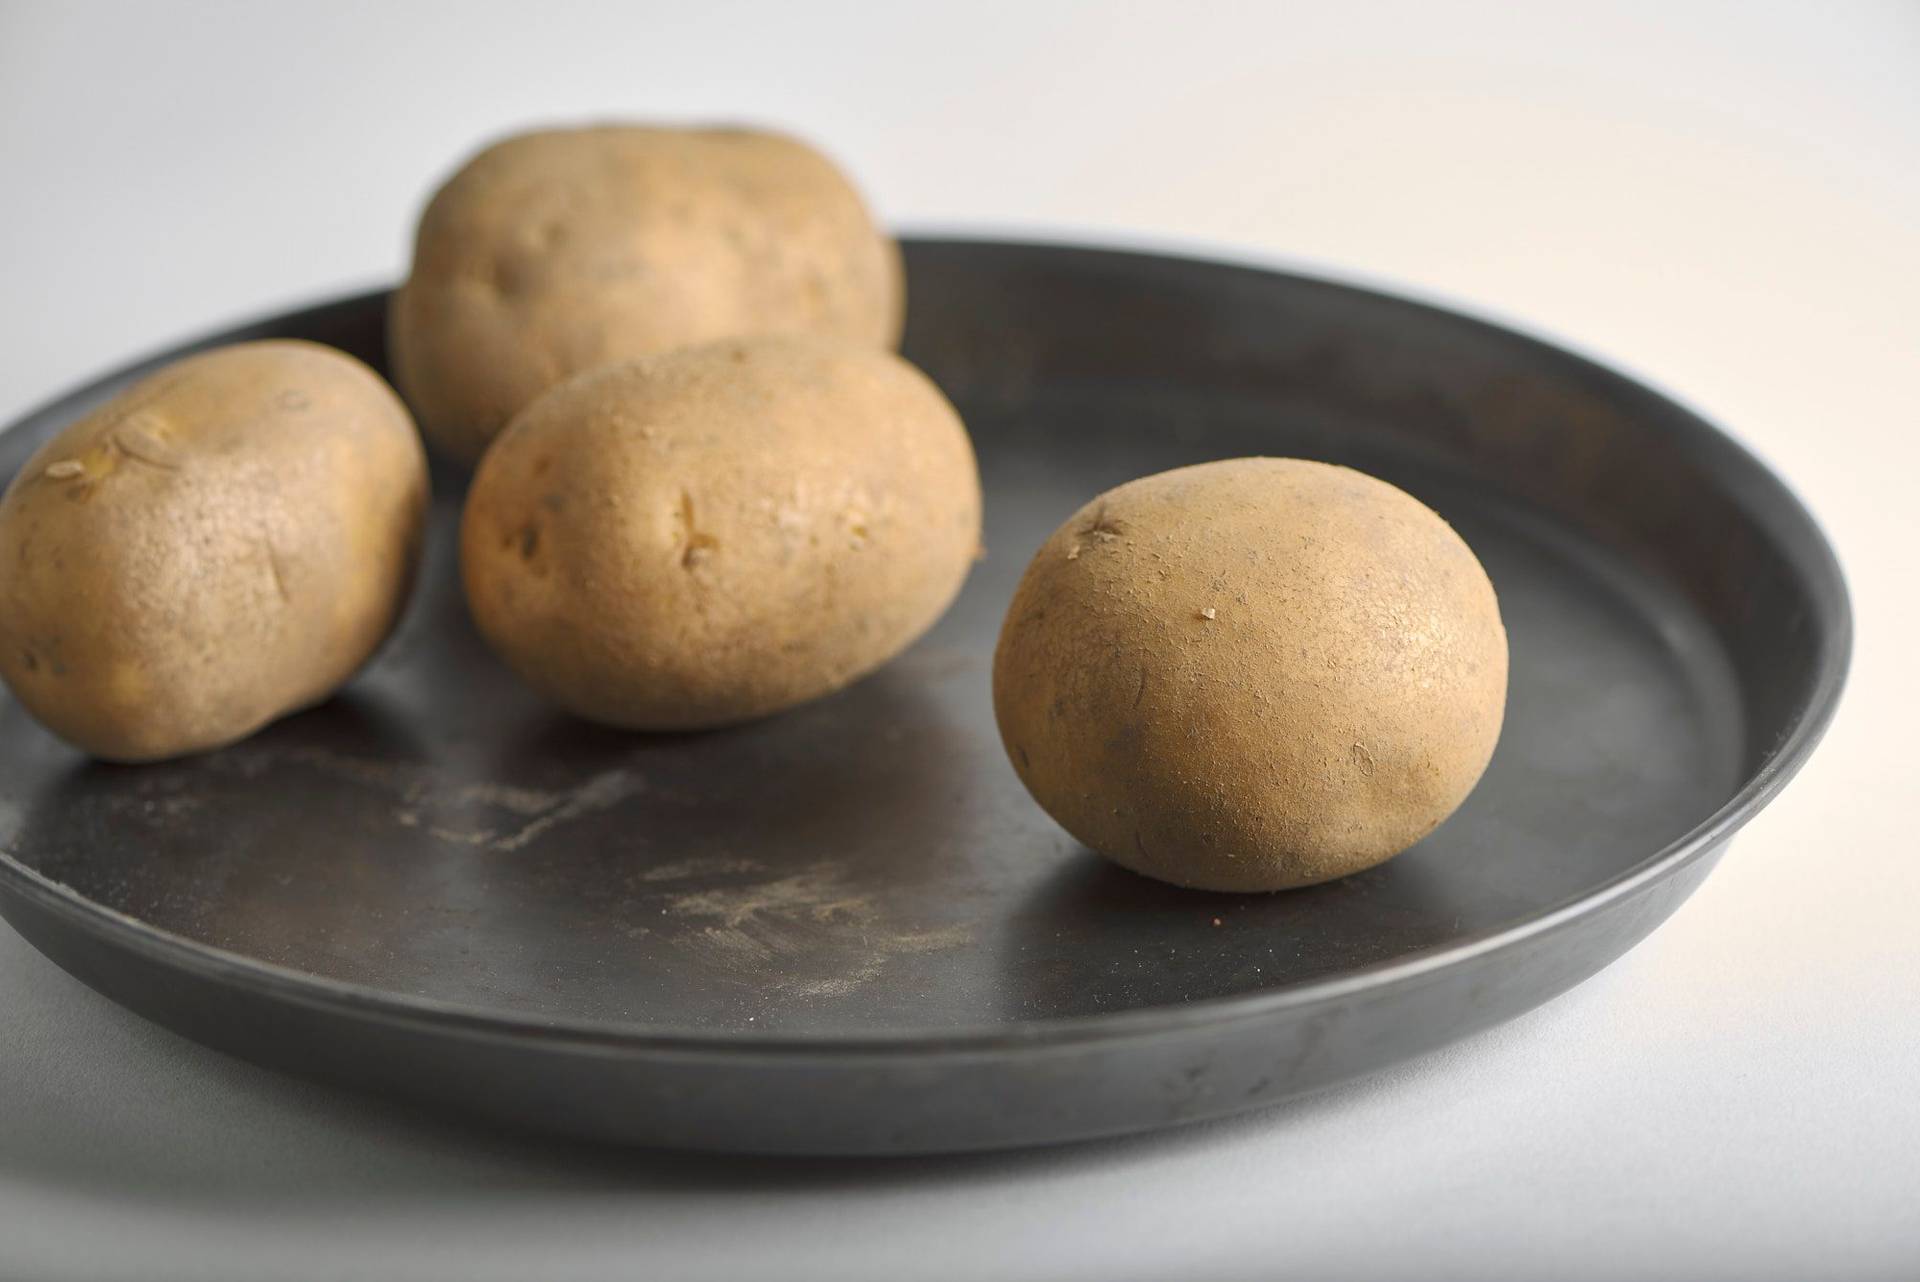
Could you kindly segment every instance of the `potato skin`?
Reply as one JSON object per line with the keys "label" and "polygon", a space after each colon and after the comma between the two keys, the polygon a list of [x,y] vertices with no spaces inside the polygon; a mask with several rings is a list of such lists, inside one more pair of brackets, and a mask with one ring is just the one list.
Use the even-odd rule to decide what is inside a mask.
{"label": "potato skin", "polygon": [[503,431],[475,474],[462,525],[462,567],[470,609],[482,635],[532,686],[581,717],[625,728],[658,730],[712,727],[760,717],[841,688],[883,664],[932,626],[957,594],[979,550],[980,488],[971,443],[953,407],[921,373],[891,353],[829,339],[770,337],[719,342],[585,373],[541,396]]}
{"label": "potato skin", "polygon": [[471,464],[508,420],[543,390],[586,369],[729,336],[810,332],[888,348],[898,343],[904,312],[904,282],[896,244],[877,226],[847,178],[817,151],[789,137],[752,130],[602,126],[534,132],[505,139],[477,154],[434,195],[420,221],[411,276],[392,299],[389,330],[396,380],[435,449]]}
{"label": "potato skin", "polygon": [[0,675],[31,714],[60,736],[101,759],[144,762],[209,749],[239,740],[273,719],[325,699],[374,653],[399,616],[416,570],[428,497],[425,453],[404,407],[376,373],[344,353],[306,342],[268,340],[220,348],[171,364],[59,433],[31,458],[0,499]]}
{"label": "potato skin", "polygon": [[1247,458],[1181,468],[1120,485],[1082,508],[1042,545],[1014,595],[999,641],[994,666],[994,708],[1008,756],[1035,799],[1076,838],[1123,866],[1178,885],[1220,891],[1268,891],[1330,880],[1380,863],[1432,831],[1466,798],[1490,759],[1504,716],[1507,644],[1492,585],[1468,546],[1433,512],[1394,486],[1349,469],[1300,460]]}

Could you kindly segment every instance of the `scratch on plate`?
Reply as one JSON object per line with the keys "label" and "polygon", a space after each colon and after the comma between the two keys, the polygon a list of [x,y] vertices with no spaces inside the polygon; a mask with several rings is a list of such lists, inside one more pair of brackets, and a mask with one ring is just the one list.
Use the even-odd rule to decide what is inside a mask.
{"label": "scratch on plate", "polygon": [[[902,929],[889,927],[872,895],[857,891],[840,863],[825,860],[801,871],[760,881],[667,895],[663,911],[677,917],[709,922],[690,938],[712,964],[775,993],[803,999],[843,997],[878,978],[892,959],[964,946],[973,936],[965,925]],[[722,857],[652,870],[647,880],[670,880],[680,872],[765,871],[759,864]],[[808,962],[851,954],[858,960],[825,974]]]}
{"label": "scratch on plate", "polygon": [[643,781],[625,770],[614,770],[601,773],[564,796],[559,803],[533,819],[517,832],[495,839],[491,844],[493,848],[502,851],[514,851],[522,848],[549,830],[590,813],[606,810],[642,790]]}
{"label": "scratch on plate", "polygon": [[646,882],[673,881],[705,876],[754,873],[764,871],[764,865],[752,859],[722,855],[706,857],[695,857],[651,867],[640,874],[639,879]]}
{"label": "scratch on plate", "polygon": [[[557,827],[613,806],[646,790],[645,777],[622,768],[604,771],[573,787],[562,789],[538,789],[487,781],[453,783],[429,766],[346,755],[325,749],[305,747],[252,753],[233,764],[247,778],[256,778],[284,761],[305,765],[329,775],[385,794],[395,801],[392,818],[400,826],[421,829],[442,840],[506,852],[519,851]],[[475,807],[506,812],[523,822],[463,824],[448,821]]]}

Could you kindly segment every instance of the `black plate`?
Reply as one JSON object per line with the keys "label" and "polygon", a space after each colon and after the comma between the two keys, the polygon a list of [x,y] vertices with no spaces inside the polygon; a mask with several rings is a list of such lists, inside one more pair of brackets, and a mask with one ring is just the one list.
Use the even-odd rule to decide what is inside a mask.
{"label": "black plate", "polygon": [[[919,242],[908,246],[914,306],[907,350],[956,399],[975,435],[986,485],[988,557],[937,631],[879,675],[820,704],[735,732],[647,737],[601,732],[552,712],[510,678],[470,631],[452,571],[460,479],[442,474],[425,585],[399,638],[340,698],[225,752],[145,769],[91,765],[0,702],[0,896],[7,919],[58,963],[113,998],[196,1039],[260,1061],[570,1135],[716,1149],[869,1154],[1019,1145],[1137,1130],[1252,1107],[1367,1072],[1512,1016],[1581,981],[1643,937],[1701,881],[1729,838],[1800,766],[1834,710],[1850,646],[1845,588],[1826,542],[1793,496],[1750,455],[1684,409],[1606,369],[1508,331],[1407,301],[1287,274],[1158,257],[1014,244]],[[1454,522],[1491,571],[1512,638],[1507,729],[1486,778],[1456,818],[1390,865],[1323,887],[1262,898],[1187,893],[1113,869],[1069,840],[1031,803],[1003,758],[989,710],[989,654],[1005,604],[1030,552],[1076,505],[1117,481],[1199,460],[1256,453],[1349,462],[1409,489]],[[156,363],[216,342],[278,335],[318,339],[382,364],[382,296],[369,295],[252,324],[116,373],[18,423],[0,441],[0,474],[12,474],[34,444]]]}

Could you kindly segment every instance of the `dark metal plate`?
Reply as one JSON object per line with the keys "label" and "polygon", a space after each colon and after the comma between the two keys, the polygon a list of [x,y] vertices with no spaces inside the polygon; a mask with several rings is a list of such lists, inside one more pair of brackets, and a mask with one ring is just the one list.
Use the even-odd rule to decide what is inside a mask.
{"label": "dark metal plate", "polygon": [[[460,478],[440,474],[428,573],[402,634],[340,698],[225,752],[143,769],[89,764],[0,701],[0,905],[17,928],[62,965],[117,1000],[207,1043],[287,1068],[411,1095],[533,1128],[624,1141],[760,1151],[897,1152],[1017,1145],[1134,1130],[1254,1106],[1375,1069],[1520,1012],[1592,974],[1660,922],[1809,752],[1834,708],[1849,651],[1849,614],[1836,562],[1804,510],[1758,462],[1684,409],[1607,370],[1510,332],[1417,304],[1304,278],[1229,266],[1061,247],[921,241],[908,247],[914,311],[906,350],[953,395],[974,433],[986,484],[988,557],[936,632],[880,674],[839,696],[756,726],[704,735],[622,736],[567,720],[517,685],[470,630],[453,573]],[[1335,884],[1266,898],[1187,893],[1110,868],[1052,826],[1003,760],[989,709],[989,658],[1003,609],[1028,556],[1055,524],[1105,486],[1183,463],[1251,453],[1349,462],[1404,486],[1452,520],[1489,568],[1511,633],[1512,679],[1506,731],[1485,780],[1455,819],[1393,863]],[[370,295],[268,320],[157,357],[246,336],[312,337],[382,364],[382,297]],[[32,446],[153,362],[108,376],[0,436],[0,475],[14,472]]]}

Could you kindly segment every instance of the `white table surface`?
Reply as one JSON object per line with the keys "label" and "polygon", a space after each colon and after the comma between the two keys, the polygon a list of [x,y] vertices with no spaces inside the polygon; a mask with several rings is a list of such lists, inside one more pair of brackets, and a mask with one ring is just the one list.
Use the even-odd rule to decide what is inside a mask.
{"label": "white table surface", "polygon": [[0,927],[0,1276],[8,1279],[1249,1277],[1913,1277],[1920,1269],[1920,855],[1911,836],[1920,441],[1920,4],[1212,5],[641,4],[424,7],[401,5],[76,6],[0,3],[0,418],[122,359],[216,324],[394,277],[422,191],[478,139],[524,122],[615,114],[772,120],[827,142],[897,223],[1200,245],[1395,285],[1532,327],[1623,365],[1722,421],[1788,477],[1827,525],[1851,577],[1860,631],[1851,690],[1825,747],[1673,920],[1616,966],[1548,1007],[1442,1054],[1310,1101],[1167,1135],[1021,1155],[884,1163],[773,1163],[572,1152],[459,1129],[230,1061],[144,1023],[83,988]]}

